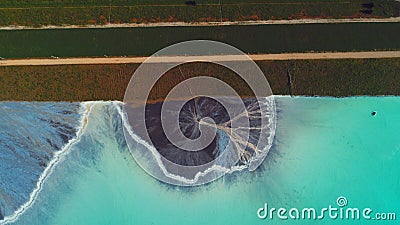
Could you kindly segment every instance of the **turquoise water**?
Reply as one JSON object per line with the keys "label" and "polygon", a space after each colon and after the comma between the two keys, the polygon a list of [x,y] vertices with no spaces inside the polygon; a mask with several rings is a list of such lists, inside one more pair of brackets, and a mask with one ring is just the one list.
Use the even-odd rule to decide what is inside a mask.
{"label": "turquoise water", "polygon": [[[243,171],[228,175],[207,185],[183,188],[164,184],[147,175],[133,160],[123,140],[123,134],[114,103],[94,103],[88,122],[79,142],[72,146],[71,150],[56,167],[44,184],[33,205],[21,215],[15,224],[171,224],[313,224],[364,224],[364,221],[333,219],[312,220],[281,220],[277,218],[261,220],[257,216],[257,210],[266,203],[271,207],[300,208],[313,207],[318,210],[329,205],[337,207],[336,200],[340,195],[348,199],[348,207],[371,208],[374,212],[394,212],[400,215],[400,140],[399,136],[400,124],[400,97],[363,97],[339,99],[335,98],[277,97],[278,122],[275,144],[261,167],[253,172]],[[380,221],[380,224],[396,224],[396,221]],[[376,117],[371,115],[371,111],[377,111]]]}

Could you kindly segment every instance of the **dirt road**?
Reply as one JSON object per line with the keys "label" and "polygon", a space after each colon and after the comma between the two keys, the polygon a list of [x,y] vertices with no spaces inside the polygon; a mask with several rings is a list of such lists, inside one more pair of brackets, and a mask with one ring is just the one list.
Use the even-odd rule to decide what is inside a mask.
{"label": "dirt road", "polygon": [[[380,58],[400,58],[400,51],[375,51],[371,52],[343,52],[321,53],[293,53],[271,54],[265,54],[249,55],[250,58],[257,61],[266,60],[291,60],[314,59],[357,59]],[[0,66],[46,65],[65,65],[110,64],[119,64],[142,63],[149,57],[103,57],[101,58],[59,58],[27,59],[6,59],[0,60]],[[223,56],[203,56],[199,57],[187,56],[173,56],[152,58],[152,62],[162,62],[169,63],[185,61],[239,61],[243,60],[243,56],[229,55]]]}

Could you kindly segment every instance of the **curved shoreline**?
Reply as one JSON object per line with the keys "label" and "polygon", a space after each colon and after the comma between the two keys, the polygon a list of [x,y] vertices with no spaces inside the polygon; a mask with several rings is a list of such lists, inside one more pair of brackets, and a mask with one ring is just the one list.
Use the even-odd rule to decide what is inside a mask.
{"label": "curved shoreline", "polygon": [[[3,225],[17,221],[19,217],[25,213],[28,209],[34,205],[36,198],[41,191],[44,183],[48,177],[52,174],[54,167],[58,165],[63,156],[67,155],[69,153],[72,146],[80,141],[80,138],[84,131],[88,123],[88,120],[94,106],[98,103],[119,103],[123,104],[123,102],[117,101],[88,101],[80,103],[84,112],[81,118],[81,124],[80,128],[77,132],[77,136],[69,141],[62,149],[54,154],[53,159],[49,163],[49,164],[40,176],[35,189],[31,192],[29,200],[25,203],[10,216],[6,216],[3,220],[0,220],[0,225]],[[123,126],[127,126],[125,116],[120,107],[116,106],[118,113],[121,117],[123,124]],[[227,173],[231,173],[237,171],[241,171],[247,167],[239,166],[233,168],[230,170],[223,170]],[[293,98],[293,97],[286,95],[273,95],[273,97],[286,98]],[[377,98],[387,97],[391,98],[395,97],[396,98],[400,96],[372,96]],[[360,98],[371,97],[371,96],[354,96],[346,98]],[[216,166],[209,169],[211,170],[219,170],[224,168]],[[138,141],[138,143],[147,146],[147,143],[143,141]],[[301,98],[308,97],[310,96],[295,96],[294,98]],[[205,175],[201,173],[196,175],[196,179],[203,175]],[[311,98],[320,98],[323,96],[315,96]],[[329,98],[336,99],[335,97],[327,97]],[[173,177],[179,179],[182,177]],[[130,126],[126,127],[130,130]],[[206,173],[211,171],[206,170]],[[129,133],[131,134],[131,130]],[[137,137],[136,135],[133,136]]]}
{"label": "curved shoreline", "polygon": [[57,26],[51,25],[38,27],[24,26],[8,26],[0,27],[0,30],[31,30],[54,29],[85,29],[89,28],[93,29],[116,28],[124,28],[147,27],[164,27],[187,26],[191,27],[206,26],[219,26],[242,25],[266,25],[273,24],[277,25],[290,24],[320,24],[343,23],[395,23],[400,22],[400,17],[390,17],[388,18],[364,18],[342,19],[304,19],[282,20],[269,20],[247,21],[237,21],[215,22],[165,22],[143,23],[126,23],[116,24],[94,25],[73,25]]}
{"label": "curved shoreline", "polygon": [[72,139],[66,144],[62,148],[62,149],[54,153],[52,160],[50,160],[48,165],[42,173],[37,182],[35,187],[32,191],[29,196],[29,200],[19,207],[12,215],[3,217],[3,220],[0,220],[0,225],[3,225],[14,222],[33,205],[38,195],[42,189],[42,187],[47,178],[51,175],[53,169],[60,161],[64,155],[68,154],[71,147],[76,143],[80,141],[80,138],[84,131],[88,122],[88,119],[94,105],[92,103],[94,102],[82,102],[81,105],[81,110],[85,110],[82,114],[80,125],[77,130],[76,137]]}

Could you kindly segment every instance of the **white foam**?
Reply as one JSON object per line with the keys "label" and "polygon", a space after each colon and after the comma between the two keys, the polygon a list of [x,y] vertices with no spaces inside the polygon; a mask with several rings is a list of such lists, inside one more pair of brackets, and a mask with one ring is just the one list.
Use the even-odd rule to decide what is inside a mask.
{"label": "white foam", "polygon": [[[239,165],[228,168],[218,165],[213,165],[202,172],[198,172],[192,179],[169,173],[161,160],[161,157],[157,150],[151,145],[134,133],[128,121],[126,114],[123,112],[122,107],[124,103],[119,101],[90,101],[90,102],[81,102],[81,110],[80,114],[82,114],[76,135],[76,137],[72,139],[66,144],[59,151],[55,152],[52,159],[39,178],[34,189],[29,196],[29,200],[22,205],[11,215],[4,218],[0,223],[0,225],[3,225],[17,221],[19,217],[27,211],[34,204],[36,199],[42,188],[44,183],[52,173],[54,168],[61,160],[64,157],[69,153],[72,146],[80,141],[80,139],[89,121],[90,115],[94,106],[112,103],[115,106],[121,118],[123,125],[126,129],[131,137],[139,144],[150,150],[159,167],[166,177],[176,180],[189,185],[196,184],[199,179],[214,171],[221,172],[227,174],[242,170],[248,168],[248,165]],[[271,147],[272,140],[274,135],[268,139],[270,143],[267,148]],[[273,118],[269,118],[269,121],[272,122]],[[132,152],[129,153],[133,156]]]}
{"label": "white foam", "polygon": [[80,120],[80,125],[77,130],[76,137],[72,139],[66,144],[62,148],[62,149],[54,153],[53,157],[51,161],[49,161],[48,165],[43,172],[39,178],[34,189],[29,196],[29,200],[19,207],[12,215],[4,217],[3,221],[0,221],[0,225],[4,225],[5,224],[14,222],[25,212],[33,205],[37,197],[41,190],[43,185],[46,180],[51,174],[54,168],[62,158],[64,156],[68,153],[71,147],[76,143],[80,141],[80,138],[84,131],[89,119],[89,116],[95,103],[96,102],[82,102],[81,105],[81,112],[82,116]]}
{"label": "white foam", "polygon": [[[120,107],[116,107],[121,117],[124,126],[128,132],[128,133],[137,143],[142,145],[146,148],[151,152],[159,167],[165,176],[172,179],[179,181],[185,184],[191,185],[196,184],[199,179],[200,178],[214,171],[226,173],[231,173],[242,170],[248,168],[248,165],[239,165],[228,168],[218,165],[214,165],[206,169],[205,171],[196,173],[193,179],[191,179],[174,174],[169,173],[161,160],[161,157],[157,150],[152,145],[148,143],[137,135],[134,132],[128,121],[126,113]],[[268,139],[272,145],[272,140],[274,135]],[[271,146],[270,143],[267,147],[268,151]],[[272,122],[274,118],[270,118],[270,122]]]}

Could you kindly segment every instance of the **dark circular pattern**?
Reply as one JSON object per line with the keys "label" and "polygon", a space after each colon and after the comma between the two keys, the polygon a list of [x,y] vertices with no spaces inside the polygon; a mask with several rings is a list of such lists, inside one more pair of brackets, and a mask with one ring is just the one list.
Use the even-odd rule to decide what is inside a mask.
{"label": "dark circular pattern", "polygon": [[[162,101],[161,103],[149,104],[146,105],[146,125],[150,139],[157,150],[160,154],[170,161],[180,165],[189,166],[198,166],[215,160],[221,150],[218,144],[220,137],[218,133],[214,138],[211,144],[199,151],[188,151],[181,149],[170,142],[165,133],[161,123],[161,115]],[[205,97],[197,97],[186,102],[179,113],[179,128],[186,137],[193,140],[200,137],[201,133],[199,122],[205,119],[212,119],[217,124],[221,124],[229,120],[228,114],[225,108],[217,101],[211,98]]]}

